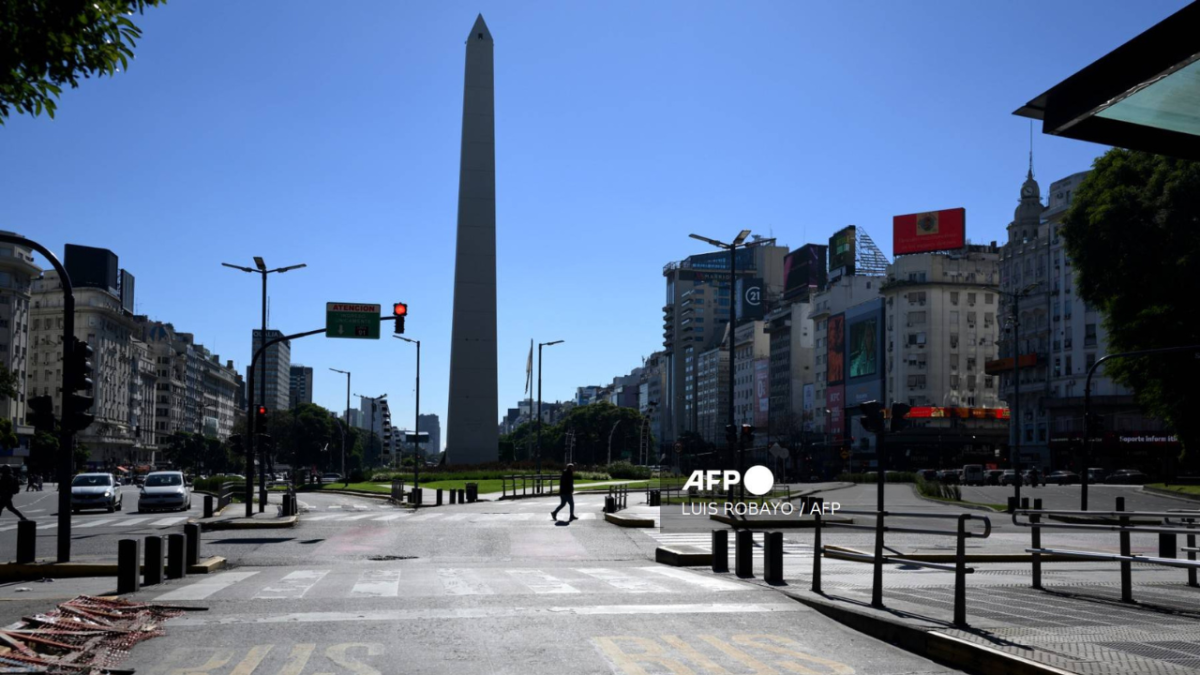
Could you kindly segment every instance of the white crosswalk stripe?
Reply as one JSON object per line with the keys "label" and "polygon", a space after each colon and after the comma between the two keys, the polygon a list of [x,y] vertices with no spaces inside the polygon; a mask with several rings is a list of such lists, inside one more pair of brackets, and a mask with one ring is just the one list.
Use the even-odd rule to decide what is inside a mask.
{"label": "white crosswalk stripe", "polygon": [[492,594],[495,593],[488,585],[472,577],[469,570],[444,568],[438,570],[438,575],[445,589],[449,594],[458,595],[469,595]]}
{"label": "white crosswalk stripe", "polygon": [[257,570],[247,572],[221,572],[198,582],[158,596],[153,600],[158,601],[199,600],[205,599],[219,591],[258,574]]}
{"label": "white crosswalk stripe", "polygon": [[330,570],[297,570],[287,575],[273,584],[262,589],[253,597],[256,599],[295,599],[302,598],[307,591],[328,574]]}
{"label": "white crosswalk stripe", "polygon": [[366,570],[360,577],[351,592],[352,596],[383,597],[396,597],[398,594],[401,572],[400,570]]}
{"label": "white crosswalk stripe", "polygon": [[72,527],[76,529],[82,529],[95,527],[120,520],[117,518],[103,518],[101,519],[88,521],[81,524],[72,523]]}
{"label": "white crosswalk stripe", "polygon": [[579,593],[578,589],[552,575],[536,569],[526,570],[508,570],[508,574],[517,579],[538,594],[552,594]]}
{"label": "white crosswalk stripe", "polygon": [[181,517],[175,517],[165,518],[149,524],[152,526],[170,526],[187,520],[186,515]]}
{"label": "white crosswalk stripe", "polygon": [[392,514],[374,518],[373,521],[380,522],[388,522],[409,516],[406,514],[400,513],[402,514]]}
{"label": "white crosswalk stripe", "polygon": [[647,579],[630,575],[617,569],[599,568],[584,568],[577,571],[596,577],[619,589],[633,593],[657,593],[670,592],[667,588],[654,583]]}

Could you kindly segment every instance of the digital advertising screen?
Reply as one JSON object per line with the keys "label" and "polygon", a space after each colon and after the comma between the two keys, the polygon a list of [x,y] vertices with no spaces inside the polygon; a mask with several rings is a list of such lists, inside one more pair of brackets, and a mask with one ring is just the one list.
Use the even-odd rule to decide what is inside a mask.
{"label": "digital advertising screen", "polygon": [[827,326],[828,365],[827,376],[827,385],[841,384],[845,378],[845,370],[844,366],[845,356],[845,314],[839,314],[829,318]]}
{"label": "digital advertising screen", "polygon": [[872,317],[850,325],[849,345],[850,355],[849,378],[855,378],[876,375],[878,371],[878,337],[879,322],[877,318]]}
{"label": "digital advertising screen", "polygon": [[960,249],[965,245],[965,208],[952,209],[897,216],[893,217],[893,254],[898,255]]}

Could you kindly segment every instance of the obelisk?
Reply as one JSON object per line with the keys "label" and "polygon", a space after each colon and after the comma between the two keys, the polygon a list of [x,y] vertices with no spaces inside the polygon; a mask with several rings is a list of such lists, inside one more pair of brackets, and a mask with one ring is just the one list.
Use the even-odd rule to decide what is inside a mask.
{"label": "obelisk", "polygon": [[498,421],[497,348],[495,175],[493,40],[483,17],[479,14],[467,39],[453,306],[447,434],[447,462],[453,464],[476,464],[498,460]]}

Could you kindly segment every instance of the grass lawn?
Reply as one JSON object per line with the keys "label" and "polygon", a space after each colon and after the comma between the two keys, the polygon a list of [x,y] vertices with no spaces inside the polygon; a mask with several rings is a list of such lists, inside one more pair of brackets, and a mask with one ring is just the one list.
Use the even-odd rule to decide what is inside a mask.
{"label": "grass lawn", "polygon": [[1200,486],[1194,485],[1166,485],[1162,483],[1156,483],[1145,486],[1168,491],[1190,495],[1200,495]]}

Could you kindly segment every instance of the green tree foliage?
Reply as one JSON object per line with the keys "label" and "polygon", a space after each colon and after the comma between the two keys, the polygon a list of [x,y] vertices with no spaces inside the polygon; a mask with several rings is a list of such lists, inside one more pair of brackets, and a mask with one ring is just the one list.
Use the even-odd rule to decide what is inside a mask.
{"label": "green tree foliage", "polygon": [[[587,465],[606,464],[608,457],[609,438],[612,433],[612,459],[617,462],[626,454],[636,460],[639,449],[639,438],[643,417],[638,411],[604,401],[574,408],[556,425],[543,424],[541,432],[542,459],[560,463],[564,462],[568,430],[575,433],[574,463]],[[534,460],[533,450],[536,446],[537,423],[528,422],[520,425],[511,433],[501,438],[501,450],[512,447],[512,461]],[[656,451],[651,454],[652,460],[658,456]],[[652,447],[657,447],[651,438]]]}
{"label": "green tree foliage", "polygon": [[19,440],[15,432],[12,420],[7,418],[0,418],[0,448],[7,449],[15,448],[18,444]]}
{"label": "green tree foliage", "polygon": [[90,449],[86,444],[76,441],[73,453],[74,464],[76,473],[87,471],[87,465],[90,455]]}
{"label": "green tree foliage", "polygon": [[[1200,274],[1200,163],[1114,148],[1097,160],[1089,176],[1080,186],[1061,230],[1077,273],[1077,291],[1084,300],[1102,311],[1108,335],[1107,353],[1111,353],[1200,344],[1200,317],[1197,313],[1196,287]],[[1178,355],[1119,359],[1105,363],[1106,373],[1134,390],[1137,400],[1148,412],[1167,421],[1178,434],[1193,467],[1200,466],[1200,418],[1194,412],[1200,400],[1195,384],[1200,378],[1200,361],[1191,352]]]}
{"label": "green tree foliage", "polygon": [[126,69],[142,31],[129,18],[135,12],[142,13],[146,7],[164,4],[164,0],[6,0],[0,4],[0,125],[13,112],[40,115],[43,110],[53,118],[64,83],[76,89],[80,78],[115,74],[120,67]]}
{"label": "green tree foliage", "polygon": [[0,364],[0,398],[12,399],[17,397],[18,391],[18,374],[10,370],[2,364]]}

